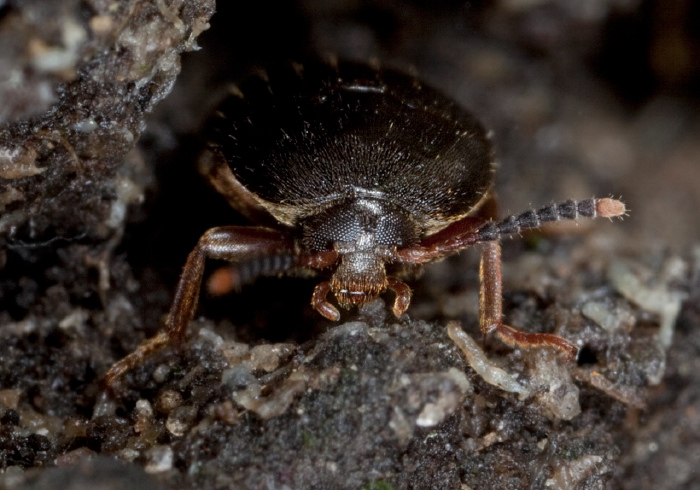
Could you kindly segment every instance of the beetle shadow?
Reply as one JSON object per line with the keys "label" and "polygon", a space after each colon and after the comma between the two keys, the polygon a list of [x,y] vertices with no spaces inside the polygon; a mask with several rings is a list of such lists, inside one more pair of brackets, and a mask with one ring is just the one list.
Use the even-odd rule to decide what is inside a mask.
{"label": "beetle shadow", "polygon": [[[237,291],[233,291],[221,296],[212,297],[203,290],[198,315],[204,316],[218,323],[224,322],[233,324],[236,332],[232,335],[238,341],[252,343],[267,342],[293,342],[300,344],[316,337],[329,326],[336,323],[322,319],[309,303],[317,279],[290,277],[263,277]],[[219,263],[215,263],[208,271],[213,271]]]}

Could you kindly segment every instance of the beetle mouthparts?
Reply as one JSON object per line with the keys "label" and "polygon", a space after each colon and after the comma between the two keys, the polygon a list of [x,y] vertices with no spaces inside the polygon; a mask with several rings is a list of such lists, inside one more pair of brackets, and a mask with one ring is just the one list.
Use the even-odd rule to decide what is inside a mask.
{"label": "beetle mouthparts", "polygon": [[365,304],[377,296],[374,292],[358,291],[352,291],[343,289],[334,292],[340,306],[347,309],[351,306],[357,306]]}

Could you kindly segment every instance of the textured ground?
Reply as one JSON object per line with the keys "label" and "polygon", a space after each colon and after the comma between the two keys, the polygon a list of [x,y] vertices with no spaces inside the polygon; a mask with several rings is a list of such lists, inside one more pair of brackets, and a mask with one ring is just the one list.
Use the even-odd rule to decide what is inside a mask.
{"label": "textured ground", "polygon": [[[224,1],[205,32],[215,6],[209,1],[121,1],[0,2],[0,189],[0,488],[286,488],[353,489],[432,488],[675,489],[700,487],[700,232],[694,212],[700,205],[699,90],[697,4],[600,0],[588,2],[443,2],[437,10],[430,2],[269,1],[233,6]],[[380,300],[332,325],[307,307],[315,280],[265,278],[237,295],[204,300],[183,351],[159,353],[124,377],[113,398],[104,393],[98,381],[111,364],[159,329],[185,256],[209,226],[244,222],[197,176],[198,127],[226,85],[258,66],[311,53],[330,53],[412,69],[473,111],[492,130],[500,164],[497,186],[503,213],[570,198],[621,194],[631,211],[623,222],[596,221],[549,228],[506,243],[504,250],[505,313],[510,324],[524,330],[556,332],[583,346],[578,365],[570,366],[548,351],[516,351],[478,334],[477,255],[474,250],[430,267],[418,282],[409,316],[396,321]]]}

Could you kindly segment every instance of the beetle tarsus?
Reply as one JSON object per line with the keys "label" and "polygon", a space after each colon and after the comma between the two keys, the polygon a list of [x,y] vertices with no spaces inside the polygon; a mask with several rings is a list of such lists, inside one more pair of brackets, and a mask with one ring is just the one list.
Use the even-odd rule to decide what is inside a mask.
{"label": "beetle tarsus", "polygon": [[545,347],[550,346],[559,349],[565,356],[567,361],[574,362],[576,361],[579,349],[576,345],[560,336],[552,334],[540,333],[529,333],[523,332],[501,323],[492,326],[492,331],[504,342],[509,345],[527,348],[538,347]]}
{"label": "beetle tarsus", "polygon": [[512,346],[519,346],[524,348],[551,346],[558,348],[566,354],[567,360],[576,361],[578,349],[573,343],[557,335],[542,333],[530,333],[522,332],[503,323],[502,302],[501,249],[499,241],[492,241],[484,244],[480,266],[480,328],[484,335],[495,333],[504,342]]}
{"label": "beetle tarsus", "polygon": [[151,354],[172,343],[170,335],[166,332],[161,332],[154,336],[144,341],[136,350],[112,365],[106,374],[104,380],[104,385],[108,390],[112,390],[116,380],[126,372],[138,365]]}

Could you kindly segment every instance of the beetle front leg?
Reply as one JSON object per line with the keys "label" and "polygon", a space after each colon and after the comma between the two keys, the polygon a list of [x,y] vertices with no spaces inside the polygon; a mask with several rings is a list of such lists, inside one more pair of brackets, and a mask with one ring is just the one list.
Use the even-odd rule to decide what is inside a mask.
{"label": "beetle front leg", "polygon": [[501,247],[498,241],[485,242],[481,258],[480,271],[480,328],[485,335],[493,332],[502,340],[512,346],[530,347],[553,346],[563,351],[569,360],[576,361],[578,349],[574,344],[561,337],[551,334],[524,333],[502,323],[502,286],[501,263]]}
{"label": "beetle front leg", "polygon": [[[271,229],[259,227],[241,227],[229,226],[209,229],[200,239],[197,245],[189,255],[180,278],[164,331],[145,341],[133,352],[113,365],[105,376],[105,383],[109,387],[125,372],[136,366],[151,353],[169,344],[179,345],[183,341],[189,323],[193,316],[197,306],[206,258],[224,260],[235,263],[241,263],[258,257],[280,254],[291,257],[295,256],[294,243],[286,234]],[[286,269],[296,266],[296,260],[283,262]]]}
{"label": "beetle front leg", "polygon": [[458,252],[472,245],[478,241],[478,229],[486,223],[485,219],[469,216],[453,223],[444,229],[425,238],[416,245],[400,249],[395,252],[395,259],[399,262],[415,264],[426,264],[443,258],[452,253]]}

